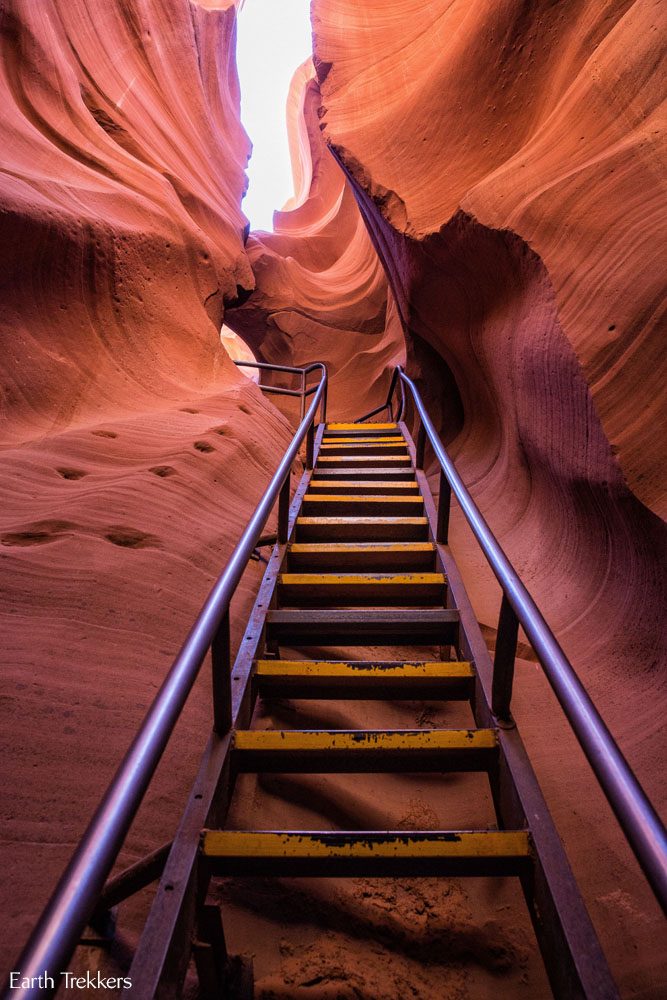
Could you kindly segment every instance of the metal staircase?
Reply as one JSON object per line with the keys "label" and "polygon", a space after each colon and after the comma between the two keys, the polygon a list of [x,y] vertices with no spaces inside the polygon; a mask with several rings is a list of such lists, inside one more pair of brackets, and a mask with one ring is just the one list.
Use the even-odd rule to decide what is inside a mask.
{"label": "metal staircase", "polygon": [[[128,974],[133,986],[122,995],[128,1000],[179,996],[190,958],[196,962],[203,998],[251,998],[252,971],[227,953],[220,909],[206,901],[211,879],[221,876],[516,877],[520,882],[554,996],[565,999],[611,1000],[618,994],[509,708],[519,622],[523,626],[659,900],[666,902],[667,859],[665,831],[558,644],[463,486],[426,414],[414,384],[397,368],[386,406],[388,423],[314,423],[318,406],[325,406],[326,372],[317,388],[306,389],[306,376],[300,368],[303,412],[308,394],[314,396],[291,445],[173,667],[20,962],[23,971],[64,968],[87,919],[101,920],[107,907],[161,876],[155,899]],[[230,828],[227,820],[239,774],[441,772],[483,772],[487,776],[496,820],[483,829],[407,830],[271,830]],[[189,691],[209,648],[213,668],[214,728],[175,839],[101,889]],[[291,699],[455,701],[469,705],[467,728],[420,728],[396,730],[270,730],[254,727],[256,700]],[[451,492],[457,498],[503,589],[495,659],[491,660],[447,542]],[[278,505],[277,539],[233,666],[229,638],[229,602],[276,501]],[[441,470],[437,503],[423,469],[427,437]],[[290,468],[305,441],[307,466],[290,503]],[[406,385],[412,395],[419,432],[415,443],[404,421]],[[18,991],[29,997],[50,995],[48,989]],[[401,390],[397,419],[393,419],[394,395]]]}
{"label": "metal staircase", "polygon": [[[216,825],[202,832],[199,864],[204,883],[213,876],[515,876],[521,880],[554,991],[559,996],[614,997],[615,989],[568,864],[515,729],[501,728],[494,719],[479,667],[489,669],[479,629],[467,602],[460,606],[448,581],[454,564],[447,566],[436,540],[433,501],[414,465],[415,454],[398,423],[368,425],[329,424],[322,430],[315,469],[306,475],[295,507],[289,544],[275,554],[256,604],[257,621],[251,627],[234,670],[252,672],[251,702],[245,717],[251,719],[254,698],[466,700],[471,704],[471,728],[334,731],[253,729],[246,724],[234,729],[225,799],[228,806],[239,772],[312,773],[484,771],[489,780],[498,822],[489,830],[227,830],[223,809]],[[218,963],[216,987],[212,956],[222,940],[221,924],[214,938],[198,932],[200,979],[210,984],[211,995],[221,995],[229,969]],[[294,659],[284,654],[314,647],[352,648],[355,659]],[[379,661],[364,657],[365,647],[392,649],[392,658]],[[404,647],[428,649],[424,659],[401,659]],[[263,637],[252,658],[243,649],[254,644],[258,629]]]}

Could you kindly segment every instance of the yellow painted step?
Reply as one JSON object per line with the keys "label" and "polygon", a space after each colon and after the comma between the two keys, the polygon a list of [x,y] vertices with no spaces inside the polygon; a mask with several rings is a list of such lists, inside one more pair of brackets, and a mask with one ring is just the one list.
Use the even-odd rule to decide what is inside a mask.
{"label": "yellow painted step", "polygon": [[294,661],[272,659],[256,661],[256,675],[260,677],[289,676],[297,678],[341,680],[362,676],[379,680],[395,679],[408,680],[424,679],[430,681],[451,679],[474,678],[474,669],[469,661],[423,661],[418,662],[384,661],[374,663],[370,661],[312,661],[308,660]]}
{"label": "yellow painted step", "polygon": [[296,521],[296,541],[303,541],[405,541],[425,541],[428,537],[428,522],[426,517],[368,517],[364,516],[350,517],[309,517],[299,516]]}
{"label": "yellow painted step", "polygon": [[382,463],[401,463],[406,464],[408,460],[408,455],[359,455],[355,454],[337,455],[323,455],[320,453],[317,461],[317,465],[323,464],[340,465],[351,462],[358,463],[366,462],[375,464]]}
{"label": "yellow painted step", "polygon": [[348,490],[360,493],[409,492],[415,493],[420,490],[416,480],[389,480],[347,479],[337,482],[331,479],[322,480],[312,479],[308,486],[309,490],[325,491],[335,489],[343,491]]}
{"label": "yellow painted step", "polygon": [[400,438],[395,441],[389,441],[381,439],[371,443],[367,442],[341,443],[335,439],[322,441],[320,453],[340,453],[346,451],[362,451],[368,454],[379,453],[385,450],[388,452],[407,452],[407,445],[403,439]]}
{"label": "yellow painted step", "polygon": [[384,515],[421,514],[423,510],[423,499],[420,494],[398,495],[370,494],[359,495],[333,494],[326,494],[307,492],[303,499],[302,512],[307,515],[336,515],[347,516],[352,514],[371,515]]}
{"label": "yellow painted step", "polygon": [[423,504],[423,498],[420,496],[399,496],[373,495],[353,496],[333,494],[316,494],[306,493],[303,498],[304,502],[321,503],[334,503],[347,504],[372,503],[377,504],[380,509],[382,505],[401,504],[406,505],[406,509],[411,505],[419,505]]}
{"label": "yellow painted step", "polygon": [[362,730],[348,731],[249,730],[237,731],[234,738],[234,749],[242,751],[277,751],[302,752],[340,750],[362,753],[370,748],[377,750],[415,750],[492,749],[497,746],[497,738],[494,729],[411,730],[379,731]]}
{"label": "yellow painted step", "polygon": [[491,729],[453,730],[342,731],[252,730],[236,731],[233,748],[235,767],[241,771],[296,773],[319,773],[419,771],[425,772],[486,771],[496,762],[498,745],[495,731]]}
{"label": "yellow painted step", "polygon": [[398,698],[427,698],[431,700],[458,700],[470,698],[475,676],[472,664],[467,661],[402,662],[398,661],[313,661],[257,660],[254,665],[254,678],[263,697],[292,697],[302,699],[341,699],[350,698],[368,700]]}
{"label": "yellow painted step", "polygon": [[341,436],[334,439],[324,439],[322,443],[322,447],[337,447],[344,444],[352,444],[356,446],[364,444],[406,444],[405,440],[402,435],[398,434],[393,436],[373,436],[367,437],[359,436],[347,437]]}
{"label": "yellow painted step", "polygon": [[338,573],[282,573],[278,580],[278,597],[280,605],[323,606],[334,604],[383,606],[389,604],[399,604],[407,606],[442,603],[445,592],[445,578],[442,573],[364,573],[360,574]]}
{"label": "yellow painted step", "polygon": [[286,832],[264,831],[222,831],[204,830],[202,836],[201,849],[216,874],[229,874],[325,876],[392,876],[461,875],[469,876],[519,874],[526,871],[530,858],[529,834],[525,831],[303,831]]}
{"label": "yellow painted step", "polygon": [[326,430],[331,431],[363,431],[367,432],[371,429],[375,431],[388,431],[397,429],[397,423],[375,423],[371,424],[345,423],[326,423]]}

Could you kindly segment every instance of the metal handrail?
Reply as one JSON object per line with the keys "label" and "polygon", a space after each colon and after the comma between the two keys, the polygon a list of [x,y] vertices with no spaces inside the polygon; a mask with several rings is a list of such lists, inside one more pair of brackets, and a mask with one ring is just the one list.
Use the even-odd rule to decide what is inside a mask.
{"label": "metal handrail", "polygon": [[427,437],[441,469],[438,517],[437,541],[447,543],[450,500],[453,493],[503,592],[494,665],[492,708],[500,720],[511,720],[509,709],[519,624],[523,628],[613,811],[635,855],[663,910],[667,913],[667,831],[535,602],[507,557],[465,486],[433,425],[414,382],[397,365],[390,387],[387,403],[361,418],[359,423],[385,408],[393,415],[393,397],[398,383],[401,395],[396,419],[400,421],[405,410],[405,388],[409,389],[420,423],[416,446],[417,466],[423,468],[425,442]]}
{"label": "metal handrail", "polygon": [[[239,361],[234,362],[237,367],[250,367],[263,370],[297,374],[301,376],[301,385],[299,389],[289,389],[284,387],[265,385],[259,382],[259,388],[269,394],[296,396],[301,398],[300,413],[300,420],[304,419],[306,401],[307,397],[317,390],[317,385],[306,388],[307,375],[316,370],[326,373],[326,366],[320,362],[315,362],[305,366],[286,366],[263,362]],[[321,422],[326,424],[327,398],[327,386],[325,385],[322,408]]]}
{"label": "metal handrail", "polygon": [[[221,734],[229,731],[231,723],[231,673],[220,676],[222,659],[215,651],[229,647],[229,605],[273,508],[278,500],[278,539],[286,541],[290,491],[290,471],[305,437],[307,441],[307,467],[313,468],[315,416],[320,405],[326,405],[327,368],[318,362],[304,371],[320,369],[322,376],[309,407],[219,579],[214,586],[91,821],[16,965],[21,981],[34,980],[34,985],[6,987],[2,996],[8,1000],[32,1000],[53,995],[60,984],[57,977],[65,969],[87,923],[93,913],[108,876],[141,803],[209,649],[213,658],[214,728]],[[45,977],[56,980],[53,989]]]}

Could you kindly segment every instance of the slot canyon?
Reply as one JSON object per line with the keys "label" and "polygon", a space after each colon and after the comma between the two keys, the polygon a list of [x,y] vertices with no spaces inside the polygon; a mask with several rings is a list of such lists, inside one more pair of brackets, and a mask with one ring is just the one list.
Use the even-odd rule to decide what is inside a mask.
{"label": "slot canyon", "polygon": [[[291,376],[236,367],[235,360],[298,368],[323,361],[328,371],[328,421],[350,423],[385,404],[396,365],[404,366],[472,497],[538,606],[659,815],[666,808],[667,381],[664,274],[667,221],[665,7],[657,0],[311,0],[312,56],[294,70],[286,113],[295,194],[275,212],[272,231],[252,229],[243,208],[251,143],[242,123],[235,47],[243,0],[0,0],[1,89],[0,250],[0,561],[2,596],[2,820],[0,890],[2,979],[8,976],[216,580],[223,570],[300,424],[296,399],[262,390],[292,386]],[[546,1000],[553,992],[518,880],[429,876],[325,878],[233,875],[214,879],[208,897],[221,912],[229,955],[252,958],[254,988],[230,986],[225,996],[263,1000]],[[667,995],[665,918],[525,634],[519,633],[511,710],[621,998],[659,1000]],[[271,773],[240,773],[226,826],[234,830],[420,831],[494,829],[495,817],[483,775],[463,773]],[[211,669],[204,663],[112,870],[120,873],[174,838],[211,731]],[[259,699],[253,712],[259,730],[395,730],[466,726],[460,703],[425,700]],[[155,880],[119,904],[110,941],[85,934],[68,967],[79,975],[127,976],[159,882]],[[454,497],[448,540],[490,654],[495,653],[501,590]],[[231,650],[240,647],[280,527],[277,503],[231,601]],[[209,997],[191,960],[180,988],[164,987],[156,996]],[[441,466],[427,445],[424,476],[437,497]],[[59,996],[118,996],[120,987],[61,989]],[[309,463],[303,446],[290,474],[293,496]],[[408,405],[405,426],[417,436],[417,411]],[[377,643],[369,655],[383,661],[397,658]]]}

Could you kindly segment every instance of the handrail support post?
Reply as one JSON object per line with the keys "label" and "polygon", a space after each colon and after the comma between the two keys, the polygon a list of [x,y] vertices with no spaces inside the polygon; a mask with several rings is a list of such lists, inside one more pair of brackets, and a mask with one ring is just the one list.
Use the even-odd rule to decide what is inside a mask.
{"label": "handrail support post", "polygon": [[415,465],[417,469],[422,470],[424,469],[425,450],[426,440],[426,429],[422,420],[420,423],[416,444],[416,452]]}
{"label": "handrail support post", "polygon": [[518,638],[519,620],[505,593],[503,593],[498,623],[492,685],[492,710],[496,718],[506,723],[513,722],[510,709]]}
{"label": "handrail support post", "polygon": [[315,424],[313,419],[308,430],[306,444],[306,470],[312,470],[314,466],[314,446]]}
{"label": "handrail support post", "polygon": [[228,608],[222,619],[211,644],[213,707],[214,729],[221,736],[229,732],[232,724],[231,658],[230,612]]}
{"label": "handrail support post", "polygon": [[451,487],[443,469],[440,473],[436,534],[436,542],[440,544],[448,544],[448,537],[451,503]]}
{"label": "handrail support post", "polygon": [[279,494],[278,511],[277,540],[279,544],[287,544],[289,533],[290,484],[290,475],[288,474],[282,487]]}

